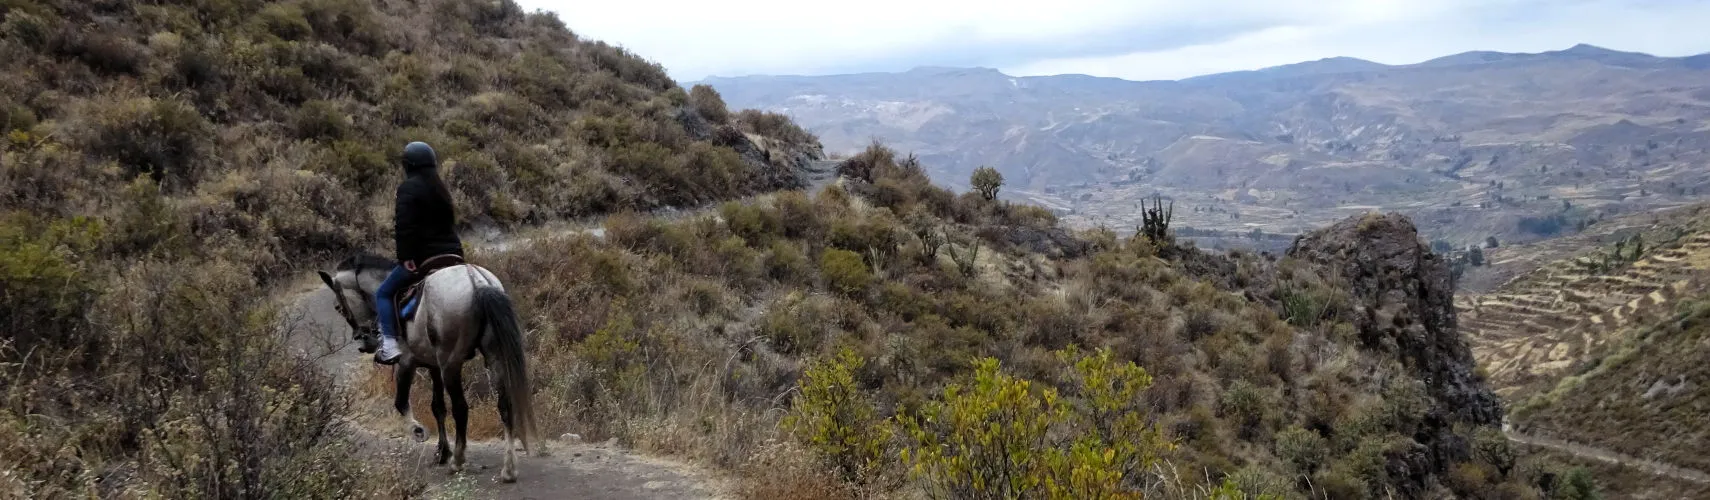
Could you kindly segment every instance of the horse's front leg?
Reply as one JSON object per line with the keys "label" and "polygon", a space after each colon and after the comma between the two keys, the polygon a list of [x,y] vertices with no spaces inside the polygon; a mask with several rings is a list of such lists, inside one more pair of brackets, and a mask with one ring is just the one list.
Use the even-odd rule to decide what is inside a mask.
{"label": "horse's front leg", "polygon": [[401,361],[395,367],[396,382],[395,407],[399,414],[400,422],[411,436],[418,442],[424,442],[426,438],[426,430],[414,417],[411,411],[410,400],[411,387],[416,370],[416,365],[407,361]]}
{"label": "horse's front leg", "polygon": [[433,385],[432,412],[435,419],[438,432],[437,465],[445,465],[451,457],[451,450],[447,440],[446,427],[446,418],[445,385],[439,370],[429,370]]}

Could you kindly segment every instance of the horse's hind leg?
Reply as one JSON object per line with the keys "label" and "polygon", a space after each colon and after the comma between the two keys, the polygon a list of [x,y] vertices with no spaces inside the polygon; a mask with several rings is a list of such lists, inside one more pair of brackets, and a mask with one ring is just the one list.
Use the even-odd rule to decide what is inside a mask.
{"label": "horse's hind leg", "polygon": [[438,465],[445,465],[451,457],[451,452],[446,433],[446,405],[445,398],[446,388],[440,372],[434,370],[430,370],[431,379],[433,384],[432,412],[436,422],[438,433],[438,441],[436,461]]}
{"label": "horse's hind leg", "polygon": [[499,480],[509,483],[516,480],[515,466],[516,460],[516,444],[511,411],[509,394],[501,379],[493,377],[493,384],[497,398],[497,406],[505,431],[504,439],[505,453],[503,466],[499,475]]}
{"label": "horse's hind leg", "polygon": [[395,367],[395,408],[399,414],[400,421],[405,427],[411,436],[418,442],[426,441],[426,430],[414,417],[411,411],[410,400],[410,390],[417,367],[412,363],[402,362]]}
{"label": "horse's hind leg", "polygon": [[467,430],[468,406],[464,392],[464,385],[462,379],[462,360],[452,360],[441,370],[451,402],[451,408],[457,436],[452,468],[452,472],[461,472],[465,463],[465,452],[467,444]]}

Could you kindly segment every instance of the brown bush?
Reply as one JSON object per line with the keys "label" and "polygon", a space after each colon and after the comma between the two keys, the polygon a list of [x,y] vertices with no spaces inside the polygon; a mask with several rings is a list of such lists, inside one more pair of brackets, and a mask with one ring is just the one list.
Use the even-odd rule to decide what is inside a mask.
{"label": "brown bush", "polygon": [[297,137],[303,139],[335,141],[345,138],[350,127],[350,123],[345,115],[338,107],[336,103],[322,100],[313,100],[306,103],[296,111],[293,124]]}
{"label": "brown bush", "polygon": [[698,84],[692,87],[688,94],[688,103],[705,119],[716,124],[723,124],[730,121],[730,113],[725,102],[717,91],[708,85]]}
{"label": "brown bush", "polygon": [[736,115],[735,122],[745,131],[791,144],[818,144],[818,137],[802,128],[791,120],[788,116],[776,113],[750,109],[745,109]]}
{"label": "brown bush", "polygon": [[91,121],[82,132],[82,141],[90,151],[124,165],[134,174],[148,174],[172,189],[185,189],[200,180],[202,156],[211,142],[212,127],[195,109],[182,101],[138,98],[111,103],[96,104],[89,110]]}

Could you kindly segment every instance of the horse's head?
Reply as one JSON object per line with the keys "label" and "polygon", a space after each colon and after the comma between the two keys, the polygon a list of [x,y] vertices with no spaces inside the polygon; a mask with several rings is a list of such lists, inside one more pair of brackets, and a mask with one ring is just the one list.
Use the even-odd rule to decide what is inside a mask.
{"label": "horse's head", "polygon": [[379,315],[371,304],[374,291],[363,288],[360,269],[339,269],[333,275],[323,271],[318,274],[333,293],[336,310],[352,329],[352,340],[360,342],[359,352],[371,353],[378,349],[379,343],[377,320]]}

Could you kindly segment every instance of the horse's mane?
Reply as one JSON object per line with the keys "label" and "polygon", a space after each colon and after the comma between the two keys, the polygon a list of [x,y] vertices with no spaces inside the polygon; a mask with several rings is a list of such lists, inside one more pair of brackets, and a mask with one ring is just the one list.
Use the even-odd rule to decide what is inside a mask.
{"label": "horse's mane", "polygon": [[343,271],[347,270],[358,271],[365,269],[378,269],[388,271],[397,265],[393,260],[371,253],[360,253],[346,258],[337,264],[336,270]]}

